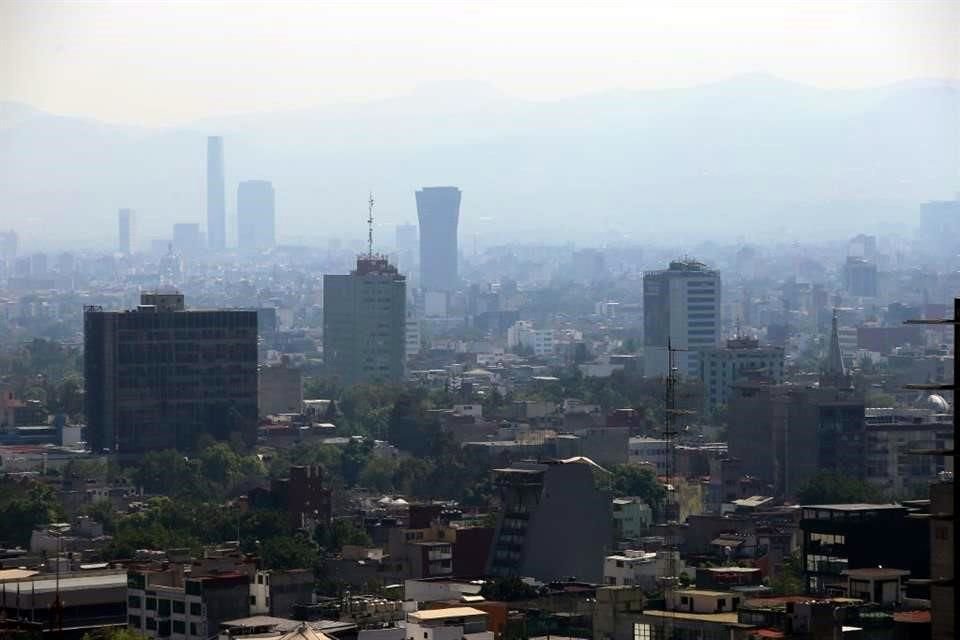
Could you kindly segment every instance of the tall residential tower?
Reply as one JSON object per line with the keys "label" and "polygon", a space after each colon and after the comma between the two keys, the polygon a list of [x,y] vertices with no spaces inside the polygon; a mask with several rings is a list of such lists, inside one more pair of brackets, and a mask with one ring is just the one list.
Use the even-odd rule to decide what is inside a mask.
{"label": "tall residential tower", "polygon": [[223,138],[219,136],[210,136],[207,140],[207,235],[209,248],[213,250],[223,250],[226,246],[225,182],[224,175]]}
{"label": "tall residential tower", "polygon": [[416,192],[416,201],[419,221],[420,255],[420,278],[419,287],[426,291],[456,291],[459,282],[458,271],[458,226],[461,191],[456,187],[426,187]]}

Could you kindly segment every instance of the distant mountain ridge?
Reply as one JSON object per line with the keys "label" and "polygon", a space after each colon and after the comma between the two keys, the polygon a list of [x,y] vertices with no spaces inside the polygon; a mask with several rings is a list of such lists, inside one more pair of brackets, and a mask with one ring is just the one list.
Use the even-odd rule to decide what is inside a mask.
{"label": "distant mountain ridge", "polygon": [[480,84],[432,85],[405,96],[372,102],[206,119],[177,128],[146,129],[49,114],[18,103],[0,103],[0,228],[17,227],[27,245],[44,241],[82,247],[111,242],[118,207],[137,209],[140,238],[167,237],[174,221],[204,221],[205,135],[224,135],[230,221],[237,182],[252,177],[273,180],[277,193],[278,236],[288,239],[362,233],[367,190],[375,190],[380,227],[416,219],[413,191],[424,184],[454,184],[463,188],[462,230],[488,239],[599,242],[628,234],[633,241],[681,237],[776,237],[793,233],[822,238],[832,234],[914,226],[919,202],[951,196],[960,186],[960,84],[950,81],[922,80],[871,89],[823,90],[763,75],[752,75],[690,88],[643,91],[617,90],[548,102],[519,101]]}

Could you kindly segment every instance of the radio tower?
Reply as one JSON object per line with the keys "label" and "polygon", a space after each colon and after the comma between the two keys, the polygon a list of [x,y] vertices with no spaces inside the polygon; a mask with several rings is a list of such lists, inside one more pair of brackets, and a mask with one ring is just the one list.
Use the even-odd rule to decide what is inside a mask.
{"label": "radio tower", "polygon": [[679,416],[690,415],[692,411],[680,409],[677,403],[677,388],[679,384],[679,373],[676,354],[683,349],[674,348],[668,337],[668,373],[665,383],[665,405],[663,438],[666,442],[667,454],[665,462],[665,481],[667,488],[664,509],[665,530],[666,534],[663,548],[667,556],[664,573],[660,578],[663,589],[665,609],[669,612],[662,620],[660,637],[668,640],[673,637],[673,623],[670,605],[671,596],[678,584],[677,558],[679,551],[676,530],[680,514],[678,497],[679,489],[675,480],[676,459],[675,438],[678,434]]}
{"label": "radio tower", "polygon": [[373,215],[374,199],[371,191],[369,195],[368,204],[368,255],[370,258],[374,258],[373,245],[373,230],[374,220]]}

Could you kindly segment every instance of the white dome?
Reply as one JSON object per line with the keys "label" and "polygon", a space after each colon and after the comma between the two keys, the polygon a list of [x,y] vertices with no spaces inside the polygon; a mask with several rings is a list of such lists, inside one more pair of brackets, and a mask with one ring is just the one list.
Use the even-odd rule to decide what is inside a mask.
{"label": "white dome", "polygon": [[940,413],[946,413],[950,411],[950,405],[940,394],[932,394],[927,397],[925,402],[928,408]]}

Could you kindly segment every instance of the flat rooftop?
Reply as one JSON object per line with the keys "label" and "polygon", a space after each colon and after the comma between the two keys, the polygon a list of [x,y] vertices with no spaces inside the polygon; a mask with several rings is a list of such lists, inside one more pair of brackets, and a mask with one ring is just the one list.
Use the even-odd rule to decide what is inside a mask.
{"label": "flat rooftop", "polygon": [[674,611],[658,610],[644,610],[642,615],[646,616],[659,618],[705,622],[712,622],[717,624],[730,625],[734,625],[744,628],[753,628],[755,625],[742,624],[738,622],[738,614],[733,612],[702,614]]}
{"label": "flat rooftop", "polygon": [[424,610],[413,612],[407,615],[409,618],[419,622],[479,616],[487,616],[486,612],[470,607],[453,607],[445,608]]}
{"label": "flat rooftop", "polygon": [[903,505],[890,503],[886,504],[852,503],[848,504],[836,504],[814,505],[800,505],[805,509],[815,509],[841,511],[873,511],[882,510],[901,509],[905,508]]}

